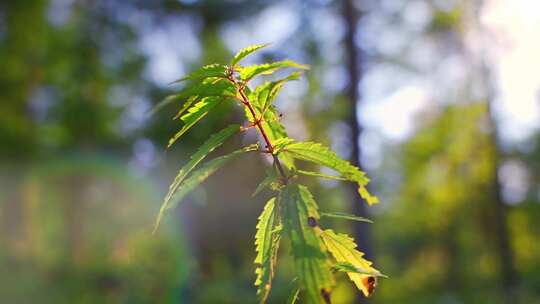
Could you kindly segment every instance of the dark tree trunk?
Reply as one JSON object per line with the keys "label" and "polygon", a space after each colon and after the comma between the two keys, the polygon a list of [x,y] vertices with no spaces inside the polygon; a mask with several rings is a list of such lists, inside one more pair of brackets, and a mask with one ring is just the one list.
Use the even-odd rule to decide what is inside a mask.
{"label": "dark tree trunk", "polygon": [[514,256],[510,240],[510,236],[508,224],[507,205],[503,202],[501,181],[498,174],[502,161],[502,151],[498,135],[499,134],[493,111],[493,103],[495,96],[495,90],[493,86],[493,81],[491,76],[491,72],[483,57],[480,61],[480,80],[484,88],[487,102],[487,116],[490,127],[491,142],[493,146],[494,160],[494,175],[491,184],[490,198],[492,201],[492,212],[494,228],[494,232],[496,233],[497,253],[500,265],[501,285],[501,290],[504,295],[506,302],[514,304],[520,303],[517,291],[519,278],[514,263]]}
{"label": "dark tree trunk", "polygon": [[[355,36],[357,35],[358,13],[355,8],[352,0],[343,0],[342,14],[346,24],[346,34],[344,43],[346,58],[346,62],[349,79],[347,91],[347,96],[350,103],[350,108],[348,120],[348,124],[351,129],[351,142],[352,148],[351,163],[360,167],[360,158],[361,152],[358,142],[362,129],[357,114],[357,110],[360,98],[359,89],[359,84],[361,77],[361,63],[362,59],[360,51],[356,46],[355,41]],[[371,233],[369,225],[355,224],[354,236],[360,250],[363,251],[368,259],[373,260],[374,256],[372,246]],[[360,216],[367,217],[367,211],[366,204],[358,194],[356,185],[351,185],[350,189],[351,201],[351,209],[353,213]],[[358,293],[357,303],[365,302],[361,294],[362,293]]]}
{"label": "dark tree trunk", "polygon": [[[492,107],[493,98],[492,94],[488,93],[488,117],[491,127],[491,141],[494,147],[494,175],[491,184],[490,198],[492,201],[492,212],[494,228],[494,232],[496,233],[497,251],[500,266],[501,283],[502,287],[501,290],[504,294],[507,303],[511,303],[515,304],[520,303],[516,289],[518,286],[518,277],[514,262],[514,256],[510,240],[510,236],[508,224],[507,207],[502,198],[502,187],[498,172],[501,166],[501,151],[499,143],[496,123],[493,118]],[[490,75],[486,69],[483,76],[487,78]]]}

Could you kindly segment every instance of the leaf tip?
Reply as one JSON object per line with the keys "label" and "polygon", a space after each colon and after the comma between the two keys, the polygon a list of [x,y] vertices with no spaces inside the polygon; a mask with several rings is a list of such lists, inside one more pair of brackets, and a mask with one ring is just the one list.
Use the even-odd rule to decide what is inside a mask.
{"label": "leaf tip", "polygon": [[365,186],[366,185],[360,185],[358,188],[358,192],[361,197],[366,200],[369,206],[379,203],[379,201],[378,197],[375,196],[370,194]]}

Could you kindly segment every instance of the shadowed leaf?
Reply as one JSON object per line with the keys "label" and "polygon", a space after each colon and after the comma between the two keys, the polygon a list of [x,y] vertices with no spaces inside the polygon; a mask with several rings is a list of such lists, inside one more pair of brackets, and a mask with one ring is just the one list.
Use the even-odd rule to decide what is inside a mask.
{"label": "shadowed leaf", "polygon": [[330,265],[327,259],[326,251],[324,245],[316,232],[316,223],[319,219],[316,203],[306,187],[295,184],[290,184],[283,189],[280,195],[284,230],[290,239],[296,274],[298,277],[299,286],[303,289],[309,303],[321,303],[323,299],[321,296],[322,291],[329,293],[334,284],[334,280],[330,270]]}

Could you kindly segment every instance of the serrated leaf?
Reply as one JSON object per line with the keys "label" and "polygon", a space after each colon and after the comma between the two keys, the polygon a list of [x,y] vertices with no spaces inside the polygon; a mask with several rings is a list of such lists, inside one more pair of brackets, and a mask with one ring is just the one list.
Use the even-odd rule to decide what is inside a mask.
{"label": "serrated leaf", "polygon": [[301,170],[296,170],[295,173],[306,176],[318,177],[323,178],[342,181],[347,181],[347,179],[338,176],[328,175],[320,172],[316,172]]}
{"label": "serrated leaf", "polygon": [[182,107],[177,113],[173,119],[175,120],[181,117],[187,109],[191,107],[196,100],[200,99],[199,96],[195,95],[196,96],[191,96],[183,105]]}
{"label": "serrated leaf", "polygon": [[233,83],[226,79],[220,78],[208,78],[201,82],[197,82],[185,88],[178,93],[178,95],[186,97],[197,95],[201,98],[211,96],[235,96],[237,91]]}
{"label": "serrated leaf", "polygon": [[181,97],[177,95],[171,95],[167,96],[159,102],[150,110],[149,115],[153,115],[160,111],[168,105],[177,100],[181,100]]}
{"label": "serrated leaf", "polygon": [[295,140],[291,138],[286,137],[282,137],[274,141],[273,144],[274,147],[276,152],[278,152],[284,147],[294,142]]}
{"label": "serrated leaf", "polygon": [[168,105],[176,101],[181,101],[187,98],[188,99],[176,117],[180,117],[181,112],[185,111],[190,104],[189,101],[199,100],[205,97],[214,96],[235,96],[236,90],[233,84],[228,80],[220,78],[210,78],[208,79],[202,79],[202,82],[195,81],[191,83],[177,93],[168,96],[157,104],[151,111],[152,115]]}
{"label": "serrated leaf", "polygon": [[254,197],[259,194],[263,190],[272,186],[272,184],[278,182],[279,179],[275,172],[275,169],[272,167],[266,171],[266,175],[262,182],[258,185],[256,189],[252,195],[252,197]]}
{"label": "serrated leaf", "polygon": [[364,254],[356,249],[357,246],[352,238],[345,234],[337,234],[332,230],[324,230],[320,235],[326,247],[338,263],[347,263],[352,264],[356,271],[347,273],[350,279],[363,293],[367,297],[371,295],[373,291],[367,284],[366,280],[367,280],[371,277],[383,276],[380,272],[371,266],[371,262],[363,258]]}
{"label": "serrated leaf", "polygon": [[194,125],[203,118],[216,106],[223,100],[219,97],[207,97],[198,102],[190,108],[188,109],[187,113],[180,117],[184,124],[181,129],[169,140],[168,147],[170,147],[185,133]]}
{"label": "serrated leaf", "polygon": [[171,83],[177,83],[188,80],[201,80],[212,77],[226,77],[228,69],[226,65],[220,64],[211,64],[205,66]]}
{"label": "serrated leaf", "polygon": [[343,262],[339,263],[336,263],[332,268],[333,270],[342,272],[351,273],[363,274],[369,276],[373,276],[371,275],[373,274],[364,272],[364,269],[361,269],[356,267],[352,264],[347,262]]}
{"label": "serrated leaf", "polygon": [[255,44],[257,45],[252,45],[242,49],[237,53],[236,53],[231,61],[231,66],[235,66],[236,65],[243,59],[254,52],[260,49],[268,46],[270,44]]}
{"label": "serrated leaf", "polygon": [[[264,114],[264,117],[261,124],[271,143],[273,144],[279,140],[283,138],[287,138],[287,134],[283,125],[279,121],[275,108],[271,106]],[[289,155],[283,155],[279,157],[281,162],[286,168],[292,168],[294,165],[294,160]],[[246,117],[250,122],[254,122],[253,116],[249,110],[245,106],[245,113]],[[255,114],[258,119],[261,114],[258,108],[254,107]]]}
{"label": "serrated leaf", "polygon": [[214,159],[202,165],[200,169],[194,170],[189,177],[184,179],[177,187],[177,189],[162,205],[155,223],[153,234],[157,230],[161,221],[164,216],[166,211],[173,208],[188,194],[217,170],[231,160],[245,153],[258,150],[258,145],[254,144],[235,151],[231,153]]}
{"label": "serrated leaf", "polygon": [[245,67],[239,68],[240,78],[244,81],[250,81],[253,77],[261,75],[267,75],[271,74],[280,69],[285,68],[310,69],[307,65],[299,64],[291,60],[284,60],[275,62],[249,66]]}
{"label": "serrated leaf", "polygon": [[276,199],[272,198],[267,203],[262,213],[259,217],[258,223],[256,227],[257,231],[255,241],[256,250],[257,254],[254,263],[256,264],[256,268],[255,272],[257,276],[255,283],[258,288],[257,293],[261,303],[265,303],[271,288],[271,283],[274,276],[274,269],[277,256],[277,251],[279,246],[280,234],[280,229],[275,229],[278,224],[278,221],[275,204]]}
{"label": "serrated leaf", "polygon": [[235,124],[229,126],[214,134],[202,144],[196,152],[190,157],[190,161],[180,169],[172,184],[170,185],[169,190],[164,200],[163,204],[167,204],[171,198],[173,194],[177,191],[179,186],[190,172],[210,153],[220,146],[229,138],[233,135],[240,131],[240,125]]}
{"label": "serrated leaf", "polygon": [[365,186],[366,185],[360,185],[358,189],[358,192],[361,197],[366,200],[366,201],[370,206],[379,202],[378,197],[374,196],[370,194]]}
{"label": "serrated leaf", "polygon": [[327,213],[329,212],[322,212],[319,214],[323,217],[336,218],[340,219],[356,221],[361,222],[373,223],[373,221],[369,219],[362,217],[357,216],[352,214],[340,212],[333,212]]}
{"label": "serrated leaf", "polygon": [[255,91],[250,95],[253,105],[260,111],[258,112],[264,113],[268,107],[272,104],[276,97],[279,93],[284,84],[289,81],[298,80],[302,73],[303,72],[294,72],[284,78],[274,81],[265,82],[265,83],[257,87]]}
{"label": "serrated leaf", "polygon": [[365,187],[369,181],[365,173],[345,160],[341,159],[336,153],[319,143],[309,142],[295,142],[284,146],[277,152],[283,152],[293,157],[294,158],[315,163],[332,169],[339,173],[341,177],[347,180],[352,181],[357,183],[359,187],[358,191],[362,198],[364,198],[369,205],[379,202],[375,196],[370,195]]}
{"label": "serrated leaf", "polygon": [[295,270],[299,280],[299,285],[305,292],[309,303],[321,303],[323,299],[322,296],[322,291],[329,293],[334,284],[334,280],[330,270],[330,266],[327,257],[325,248],[315,229],[319,216],[316,203],[306,187],[295,184],[290,184],[281,191],[280,198],[284,231],[288,236],[291,242],[291,248],[295,266]]}
{"label": "serrated leaf", "polygon": [[292,291],[288,298],[287,303],[290,304],[296,304],[298,301],[299,300],[300,288],[296,287]]}

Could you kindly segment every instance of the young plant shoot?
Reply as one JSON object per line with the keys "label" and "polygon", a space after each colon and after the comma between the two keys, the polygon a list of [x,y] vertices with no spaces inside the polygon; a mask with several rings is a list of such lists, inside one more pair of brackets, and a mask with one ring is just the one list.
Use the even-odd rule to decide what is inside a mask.
{"label": "young plant shoot", "polygon": [[[248,66],[241,65],[242,59],[267,45],[254,45],[238,51],[229,64],[217,64],[207,65],[177,81],[187,83],[178,93],[169,97],[156,107],[160,108],[171,103],[183,102],[175,118],[183,122],[182,128],[168,141],[170,146],[222,102],[234,102],[244,108],[247,122],[243,125],[233,124],[214,134],[192,155],[190,161],[181,168],[169,188],[156,220],[154,232],[158,227],[168,209],[173,208],[191,191],[226,163],[247,153],[259,153],[269,155],[274,162],[267,170],[266,177],[256,189],[255,194],[268,188],[276,194],[266,203],[258,220],[255,237],[255,268],[257,293],[260,303],[267,303],[275,273],[280,242],[289,241],[294,264],[296,289],[291,298],[292,304],[300,297],[303,303],[330,303],[331,293],[335,285],[334,272],[345,272],[350,279],[366,297],[372,294],[377,283],[377,277],[383,276],[363,255],[351,237],[320,226],[319,219],[324,216],[349,220],[370,222],[352,214],[319,212],[318,205],[307,187],[298,183],[298,175],[319,178],[329,178],[358,184],[358,194],[370,205],[377,203],[378,199],[367,191],[366,186],[369,180],[364,172],[339,157],[328,148],[318,143],[297,141],[288,136],[273,103],[285,83],[299,78],[307,66],[287,60]],[[242,147],[232,153],[204,162],[207,155],[233,136],[248,129],[256,129],[260,136],[261,142]],[[267,81],[256,87],[250,87],[251,79],[265,75],[270,75],[281,69],[293,69],[292,73],[281,79]],[[300,170],[296,161],[314,163],[334,170],[338,175],[330,176],[322,173]]]}

